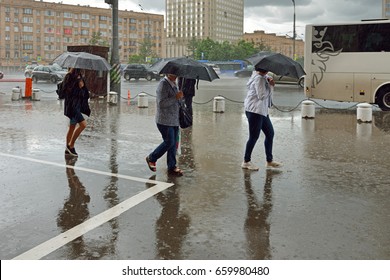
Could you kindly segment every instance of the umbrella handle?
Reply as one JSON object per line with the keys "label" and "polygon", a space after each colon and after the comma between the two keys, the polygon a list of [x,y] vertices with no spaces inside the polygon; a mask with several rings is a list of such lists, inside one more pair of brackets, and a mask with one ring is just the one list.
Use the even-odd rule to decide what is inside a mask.
{"label": "umbrella handle", "polygon": [[185,82],[185,78],[184,77],[180,77],[182,78],[179,78],[179,82],[180,81],[178,85],[180,91],[181,89],[182,91],[183,86]]}

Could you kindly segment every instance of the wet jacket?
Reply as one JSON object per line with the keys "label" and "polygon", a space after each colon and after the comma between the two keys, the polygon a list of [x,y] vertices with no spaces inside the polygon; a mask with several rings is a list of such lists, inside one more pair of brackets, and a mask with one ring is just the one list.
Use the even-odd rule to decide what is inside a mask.
{"label": "wet jacket", "polygon": [[161,79],[158,85],[156,92],[156,117],[155,119],[157,124],[169,126],[179,126],[179,104],[176,98],[176,93],[177,95],[178,90],[177,86],[170,82],[166,76],[165,78]]}
{"label": "wet jacket", "polygon": [[266,75],[264,76],[260,75],[258,72],[254,71],[247,84],[247,95],[244,101],[245,112],[246,111],[266,116],[268,115],[268,111],[272,104],[272,100],[273,86],[269,85],[267,78],[270,77]]}
{"label": "wet jacket", "polygon": [[65,77],[64,80],[65,94],[64,111],[64,115],[70,118],[75,117],[76,113],[80,112],[90,117],[90,113],[91,113],[88,101],[89,99],[89,92],[86,86],[79,88],[77,78],[73,78],[73,79]]}

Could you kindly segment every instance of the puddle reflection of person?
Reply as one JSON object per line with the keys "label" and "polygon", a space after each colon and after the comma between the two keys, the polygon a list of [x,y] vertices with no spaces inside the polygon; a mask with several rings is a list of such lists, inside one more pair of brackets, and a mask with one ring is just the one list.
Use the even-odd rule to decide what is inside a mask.
{"label": "puddle reflection of person", "polygon": [[[64,232],[80,224],[89,218],[89,214],[88,204],[90,201],[90,197],[86,191],[85,187],[83,186],[75,172],[74,168],[72,168],[77,160],[77,158],[73,157],[66,157],[65,159],[67,164],[66,171],[70,193],[64,204],[63,208],[59,211],[57,219],[57,225],[62,228],[63,232]],[[76,259],[82,252],[84,247],[80,244],[83,237],[79,237],[79,238],[72,242],[73,253]],[[80,242],[75,242],[78,240]]]}
{"label": "puddle reflection of person", "polygon": [[261,204],[256,196],[255,192],[253,191],[251,179],[251,174],[249,171],[245,171],[244,175],[245,183],[245,189],[247,197],[248,206],[247,217],[244,225],[247,241],[247,248],[248,254],[251,259],[271,259],[270,244],[269,238],[270,232],[270,225],[268,221],[269,215],[272,209],[272,176],[279,173],[277,170],[266,170],[266,175],[263,193],[263,201]]}
{"label": "puddle reflection of person", "polygon": [[[184,239],[187,234],[190,223],[190,219],[188,215],[180,211],[180,204],[179,189],[176,184],[163,192],[161,192],[155,195],[155,197],[162,207],[161,214],[156,223],[156,236],[157,258],[166,260],[173,259],[182,259],[181,254],[181,249]],[[155,176],[153,176],[149,179],[155,180]],[[173,180],[175,180],[175,176],[170,176]],[[147,187],[154,186],[147,183]]]}

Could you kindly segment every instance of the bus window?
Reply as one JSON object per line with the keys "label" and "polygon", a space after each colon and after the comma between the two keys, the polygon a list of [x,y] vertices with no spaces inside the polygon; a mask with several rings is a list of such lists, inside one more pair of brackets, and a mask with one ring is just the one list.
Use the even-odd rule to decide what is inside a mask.
{"label": "bus window", "polygon": [[328,100],[376,103],[381,109],[390,111],[390,67],[390,35],[390,21],[385,20],[381,21],[368,21],[357,23],[310,25],[306,25],[305,52],[304,68],[306,73],[305,82],[305,90],[308,97]]}

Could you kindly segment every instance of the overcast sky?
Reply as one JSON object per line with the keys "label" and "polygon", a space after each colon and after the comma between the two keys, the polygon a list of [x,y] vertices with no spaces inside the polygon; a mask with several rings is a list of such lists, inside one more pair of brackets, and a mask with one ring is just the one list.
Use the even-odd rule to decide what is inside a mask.
{"label": "overcast sky", "polygon": [[[382,0],[295,0],[296,22],[296,32],[298,37],[303,39],[304,29],[306,24],[317,23],[355,21],[359,21],[363,19],[381,18],[382,14]],[[293,22],[294,8],[292,0],[245,0],[244,23],[244,32],[252,32],[255,30],[263,30],[267,33],[275,33],[278,35],[287,35],[292,36],[293,30]],[[152,13],[165,14],[165,0],[119,0],[119,10],[131,10],[139,12],[143,11]],[[110,6],[102,0],[88,0],[84,2],[91,6],[107,8]],[[62,3],[76,5],[81,2],[78,0],[62,0]],[[60,2],[58,1],[49,1],[52,2]]]}

